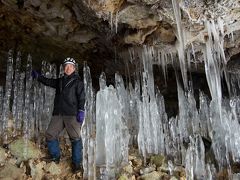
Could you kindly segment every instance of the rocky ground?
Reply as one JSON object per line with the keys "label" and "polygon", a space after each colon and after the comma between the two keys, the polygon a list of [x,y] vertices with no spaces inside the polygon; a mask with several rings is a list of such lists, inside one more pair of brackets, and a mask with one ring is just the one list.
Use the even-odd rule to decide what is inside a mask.
{"label": "rocky ground", "polygon": [[[47,155],[47,150],[44,144],[38,145],[30,141],[26,142],[21,136],[10,143],[7,148],[0,147],[0,179],[10,180],[11,179],[20,179],[24,180],[37,179],[82,179],[82,172],[75,174],[71,173],[71,147],[68,142],[63,139],[61,141],[62,158],[59,164],[55,164],[54,162],[48,163],[40,158]],[[129,179],[133,180],[138,179],[148,180],[161,179],[175,180],[176,179],[182,180],[186,179],[185,171],[183,167],[167,163],[166,158],[160,155],[156,156],[151,156],[147,161],[146,165],[144,165],[143,160],[139,155],[137,149],[131,149],[129,153],[129,161],[127,165],[121,169],[121,172],[117,174],[117,179],[121,180],[125,180]],[[99,175],[97,175],[99,180]]]}

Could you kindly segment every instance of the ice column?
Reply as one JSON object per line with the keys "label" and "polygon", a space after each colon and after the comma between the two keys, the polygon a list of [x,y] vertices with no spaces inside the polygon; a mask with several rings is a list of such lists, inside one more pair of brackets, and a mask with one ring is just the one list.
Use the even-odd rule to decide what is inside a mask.
{"label": "ice column", "polygon": [[186,155],[186,166],[185,164],[186,169],[186,173],[187,179],[191,180],[192,179],[204,179],[205,175],[205,153],[204,145],[202,141],[202,139],[200,135],[195,135],[197,136],[190,136],[190,142]]}
{"label": "ice column", "polygon": [[34,137],[37,141],[38,145],[42,144],[41,143],[41,136],[40,134],[42,129],[41,126],[41,117],[43,112],[42,109],[43,99],[42,88],[40,88],[40,84],[38,82],[34,81],[33,84],[33,88],[34,94],[33,99],[33,103],[34,115],[33,113],[34,121]]}
{"label": "ice column", "polygon": [[26,70],[26,77],[25,94],[24,110],[23,119],[23,134],[25,139],[29,139],[31,135],[32,131],[31,127],[31,123],[33,122],[32,118],[31,103],[31,95],[32,79],[31,75],[32,67],[32,59],[30,55],[28,55]]}
{"label": "ice column", "polygon": [[127,90],[126,90],[124,86],[124,82],[121,76],[117,73],[115,75],[115,83],[117,94],[118,100],[120,104],[121,108],[120,107],[122,118],[121,116],[121,120],[119,123],[121,124],[120,131],[120,138],[121,148],[121,157],[120,157],[122,162],[120,163],[128,163],[128,147],[130,135],[129,134],[128,128],[129,116],[129,94]]}
{"label": "ice column", "polygon": [[225,135],[228,135],[228,131],[225,127],[228,120],[225,109],[223,113],[222,102],[221,77],[221,67],[225,62],[225,56],[223,48],[223,44],[224,40],[223,38],[224,33],[222,29],[224,24],[219,20],[216,25],[214,21],[206,21],[206,28],[208,32],[208,39],[207,39],[204,53],[205,69],[206,76],[209,88],[212,98],[210,105],[210,116],[212,129],[214,130],[214,133],[210,133],[212,141],[212,146],[214,153],[219,165],[220,169],[224,167],[228,161],[227,146],[225,139]]}
{"label": "ice column", "polygon": [[99,79],[100,91],[97,92],[96,99],[96,139],[96,164],[99,166],[104,165],[105,163],[106,156],[105,151],[105,143],[104,141],[106,128],[105,125],[104,113],[107,111],[106,108],[103,103],[105,103],[104,98],[104,90],[106,87],[106,77],[104,73],[102,73]]}
{"label": "ice column", "polygon": [[13,57],[11,49],[8,54],[6,78],[5,93],[3,101],[3,105],[2,120],[2,124],[0,133],[1,132],[3,132],[3,143],[7,143],[8,137],[8,125],[10,109],[10,101],[12,89],[13,70]]}
{"label": "ice column", "polygon": [[25,77],[25,73],[21,73],[20,76],[19,82],[18,82],[17,101],[16,109],[17,109],[16,113],[16,118],[15,131],[19,131],[20,133],[21,129],[21,128],[23,120],[23,116],[24,102],[24,92],[25,94],[24,89],[25,85],[24,83]]}
{"label": "ice column", "polygon": [[92,81],[89,67],[85,64],[84,67],[84,80],[85,98],[86,96],[85,103],[85,119],[82,126],[81,133],[82,140],[83,144],[83,166],[84,170],[83,177],[87,179],[92,180],[96,179],[96,161],[95,163],[96,157],[95,158],[96,150],[96,112],[95,95],[93,91],[92,85]]}
{"label": "ice column", "polygon": [[20,97],[19,96],[19,91],[20,75],[21,60],[21,56],[20,52],[18,52],[16,60],[15,70],[14,79],[14,84],[13,82],[14,89],[13,87],[14,94],[12,110],[13,118],[14,131],[16,135],[16,123],[18,119],[17,120],[17,115],[20,110],[20,109],[18,110],[18,105],[18,101]]}
{"label": "ice column", "polygon": [[139,151],[143,156],[146,163],[146,158],[148,154],[157,154],[161,153],[163,154],[165,150],[164,143],[163,123],[164,121],[163,110],[159,110],[155,94],[152,64],[154,56],[154,52],[152,48],[145,46],[142,55],[142,59],[144,70],[142,74],[142,100],[138,99],[139,126],[138,141]]}
{"label": "ice column", "polygon": [[[137,144],[138,124],[139,126],[138,116],[137,105],[137,101],[139,97],[138,97],[136,92],[133,88],[131,83],[130,83],[128,88],[129,94],[129,117],[128,124],[129,132],[130,136],[129,145]],[[136,82],[135,85],[136,88],[138,86]]]}
{"label": "ice column", "polygon": [[117,94],[117,90],[112,86],[106,87],[105,74],[102,74],[100,78],[100,90],[97,94],[96,103],[96,128],[97,126],[96,133],[96,161],[98,166],[106,167],[103,169],[102,167],[103,172],[102,177],[108,179],[115,178],[115,174],[119,169],[123,165],[126,163],[128,156],[128,144],[129,138],[128,129],[123,119],[121,103],[120,102],[122,97],[117,97],[122,95],[122,91]]}
{"label": "ice column", "polygon": [[[54,99],[55,95],[55,89],[51,88],[51,87],[40,84],[42,90],[43,96],[43,103],[41,108],[42,108],[41,126],[41,130],[45,131],[50,121],[52,116],[53,104]],[[42,75],[48,78],[56,78],[56,66],[51,64],[44,61],[42,63],[42,69],[41,71]]]}
{"label": "ice column", "polygon": [[107,111],[104,113],[105,127],[105,135],[104,139],[105,139],[106,161],[106,174],[109,179],[114,178],[115,178],[115,173],[118,168],[120,168],[124,159],[122,152],[125,151],[123,142],[122,141],[124,137],[122,131],[123,126],[122,121],[122,119],[121,106],[117,97],[117,93],[113,86],[110,85],[109,87],[105,88],[104,93],[104,100],[106,108]]}

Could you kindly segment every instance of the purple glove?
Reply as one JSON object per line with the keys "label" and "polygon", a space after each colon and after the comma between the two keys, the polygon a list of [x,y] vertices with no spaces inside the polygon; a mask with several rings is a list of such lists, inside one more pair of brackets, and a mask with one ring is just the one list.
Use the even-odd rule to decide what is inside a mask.
{"label": "purple glove", "polygon": [[37,79],[40,75],[40,73],[35,70],[32,70],[31,75],[33,79]]}
{"label": "purple glove", "polygon": [[84,114],[85,114],[83,110],[80,110],[77,115],[77,122],[81,123],[82,124],[84,120]]}

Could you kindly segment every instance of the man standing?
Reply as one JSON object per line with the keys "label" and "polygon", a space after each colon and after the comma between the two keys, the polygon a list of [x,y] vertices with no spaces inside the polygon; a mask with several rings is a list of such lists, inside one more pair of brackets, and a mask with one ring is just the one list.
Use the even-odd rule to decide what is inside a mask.
{"label": "man standing", "polygon": [[46,137],[47,145],[51,160],[57,163],[59,163],[60,158],[59,135],[65,127],[70,138],[72,147],[72,167],[73,173],[77,172],[81,169],[82,157],[82,143],[80,135],[80,131],[81,125],[84,119],[84,108],[85,98],[84,87],[83,83],[80,79],[79,75],[75,72],[75,68],[76,63],[73,58],[66,58],[63,63],[64,69],[64,76],[60,78],[56,79],[50,79],[40,75],[36,71],[32,71],[32,76],[45,85],[56,89],[56,94],[55,94],[53,114],[51,121],[46,132]]}

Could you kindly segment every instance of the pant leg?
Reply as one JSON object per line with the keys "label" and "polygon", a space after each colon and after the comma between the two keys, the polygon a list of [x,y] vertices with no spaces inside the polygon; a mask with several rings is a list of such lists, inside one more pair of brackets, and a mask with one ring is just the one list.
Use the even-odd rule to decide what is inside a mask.
{"label": "pant leg", "polygon": [[64,128],[64,126],[63,117],[61,116],[53,116],[47,129],[45,134],[46,138],[47,141],[56,140],[58,140],[59,135]]}
{"label": "pant leg", "polygon": [[81,124],[77,122],[76,118],[75,116],[71,117],[73,116],[66,117],[68,116],[64,117],[64,124],[67,132],[71,140],[72,148],[72,162],[76,165],[77,165],[81,164],[82,160],[82,141],[80,135]]}
{"label": "pant leg", "polygon": [[76,140],[80,139],[80,134],[81,124],[77,122],[76,117],[77,116],[63,116],[63,119],[64,125],[69,136],[71,140]]}
{"label": "pant leg", "polygon": [[59,143],[58,139],[59,135],[63,129],[64,127],[63,118],[60,116],[53,116],[46,132],[46,138],[48,150],[50,155],[53,160],[59,161],[60,157],[60,150]]}

